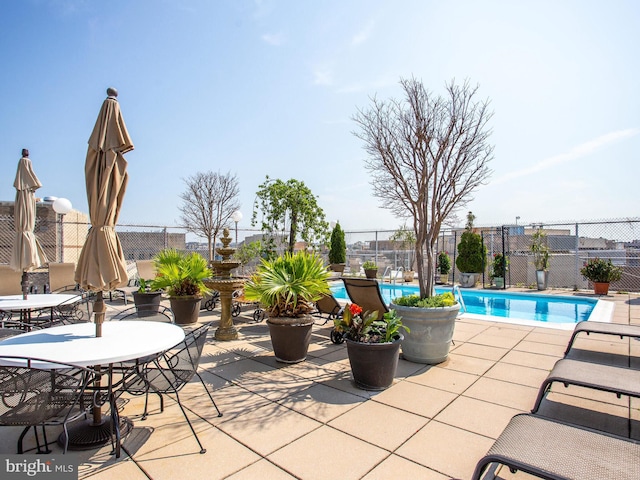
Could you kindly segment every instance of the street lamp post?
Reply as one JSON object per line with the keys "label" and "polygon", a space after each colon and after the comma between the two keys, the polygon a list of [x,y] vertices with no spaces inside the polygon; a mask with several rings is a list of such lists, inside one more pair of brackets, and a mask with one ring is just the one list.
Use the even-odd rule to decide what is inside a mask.
{"label": "street lamp post", "polygon": [[515,223],[516,227],[518,225],[518,221],[520,218],[520,216],[516,216],[515,219]]}
{"label": "street lamp post", "polygon": [[238,243],[238,222],[242,220],[243,216],[243,214],[238,210],[232,214],[232,219],[235,223],[235,245],[237,249]]}
{"label": "street lamp post", "polygon": [[62,263],[64,260],[64,227],[63,223],[64,215],[68,213],[72,210],[72,204],[68,199],[64,198],[57,198],[52,205],[53,210],[59,215],[60,223],[60,262]]}

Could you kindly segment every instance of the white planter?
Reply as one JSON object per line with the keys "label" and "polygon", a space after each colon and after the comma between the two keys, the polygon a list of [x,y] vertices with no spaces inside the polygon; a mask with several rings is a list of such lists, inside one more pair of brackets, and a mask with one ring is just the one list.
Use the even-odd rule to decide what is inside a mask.
{"label": "white planter", "polygon": [[475,273],[461,273],[460,276],[460,286],[464,288],[470,288],[475,286],[477,282],[478,276],[481,274]]}

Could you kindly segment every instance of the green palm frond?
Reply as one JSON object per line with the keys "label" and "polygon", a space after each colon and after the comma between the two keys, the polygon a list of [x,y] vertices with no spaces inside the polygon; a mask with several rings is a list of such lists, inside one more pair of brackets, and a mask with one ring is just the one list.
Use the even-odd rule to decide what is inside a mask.
{"label": "green palm frond", "polygon": [[325,267],[321,258],[314,253],[299,252],[295,254],[286,253],[272,260],[264,259],[256,272],[245,285],[245,299],[257,301],[268,311],[270,316],[276,316],[296,317],[312,312],[314,308],[314,304],[322,295],[330,292],[327,280],[330,274]]}
{"label": "green palm frond", "polygon": [[208,266],[206,259],[196,252],[186,254],[173,249],[166,249],[158,253],[154,259],[154,263],[157,272],[157,276],[152,283],[151,289],[165,289],[170,296],[200,295],[208,293],[210,291],[204,283],[205,279],[212,276],[212,273]]}

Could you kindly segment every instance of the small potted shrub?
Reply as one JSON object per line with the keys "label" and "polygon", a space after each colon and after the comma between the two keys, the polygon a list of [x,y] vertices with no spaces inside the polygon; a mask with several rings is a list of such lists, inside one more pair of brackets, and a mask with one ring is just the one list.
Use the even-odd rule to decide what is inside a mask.
{"label": "small potted shrub", "polygon": [[311,314],[316,310],[315,303],[324,294],[330,294],[330,289],[327,281],[330,275],[323,263],[322,259],[314,253],[302,251],[293,254],[287,252],[282,256],[272,259],[263,259],[261,264],[245,285],[245,299],[258,302],[268,315],[267,322],[276,360],[285,363],[296,363],[305,360],[310,340],[314,318]]}
{"label": "small potted shrub", "polygon": [[383,317],[379,320],[379,311],[364,312],[358,304],[347,304],[342,317],[334,320],[335,331],[343,336],[346,341],[349,361],[356,386],[365,390],[384,390],[393,383],[397,367],[401,342],[404,337],[401,330],[409,331],[403,324],[401,319],[394,310],[384,313]]}
{"label": "small potted shrub", "polygon": [[538,290],[545,290],[548,285],[548,280],[549,258],[550,254],[548,246],[546,233],[539,227],[532,236],[532,240],[530,246],[530,250],[533,255],[533,261],[536,271],[536,281]]}
{"label": "small potted shrub", "polygon": [[133,293],[134,303],[138,311],[147,311],[157,313],[159,310],[160,303],[162,298],[162,290],[152,290],[151,285],[152,281],[141,278],[138,281],[139,289]]}
{"label": "small potted shrub", "polygon": [[165,290],[169,297],[176,324],[188,324],[195,323],[199,317],[200,306],[203,295],[211,291],[206,287],[204,280],[214,275],[207,263],[206,259],[196,252],[186,254],[173,249],[166,249],[159,252],[154,258],[154,264],[158,275],[151,283],[151,290]]}
{"label": "small potted shrub", "polygon": [[605,260],[596,257],[587,261],[579,272],[590,281],[592,282],[595,294],[602,295],[608,295],[609,283],[620,280],[622,273],[622,269],[614,265],[610,259]]}
{"label": "small potted shrub", "polygon": [[451,261],[448,254],[444,251],[442,251],[438,254],[437,261],[437,271],[440,277],[436,279],[439,280],[439,283],[448,283],[448,276],[451,269]]}
{"label": "small potted shrub", "polygon": [[363,269],[365,273],[366,278],[375,279],[377,276],[378,267],[375,262],[371,261],[365,261],[362,266]]}
{"label": "small potted shrub", "polygon": [[460,283],[462,287],[473,287],[477,282],[480,275],[485,269],[487,252],[481,236],[473,231],[473,221],[475,217],[470,211],[467,217],[467,224],[458,245],[458,254],[456,258],[456,265],[461,274],[461,278]]}
{"label": "small potted shrub", "polygon": [[346,264],[346,245],[344,232],[341,228],[339,223],[336,224],[332,231],[330,241],[330,248],[328,256],[331,270],[343,274]]}
{"label": "small potted shrub", "polygon": [[499,288],[504,288],[505,282],[506,273],[508,268],[508,259],[501,253],[494,253],[493,260],[491,266],[491,272],[490,277],[494,284]]}

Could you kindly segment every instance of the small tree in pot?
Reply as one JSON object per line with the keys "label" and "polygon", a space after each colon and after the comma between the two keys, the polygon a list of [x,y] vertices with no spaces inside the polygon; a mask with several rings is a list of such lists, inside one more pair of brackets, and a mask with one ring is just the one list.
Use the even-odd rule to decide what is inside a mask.
{"label": "small tree in pot", "polygon": [[407,262],[404,266],[404,279],[407,283],[413,281],[414,277],[413,264],[414,266],[414,253],[413,248],[416,242],[416,237],[414,232],[403,225],[391,235],[390,240],[395,243],[399,243],[401,250],[407,250]]}
{"label": "small tree in pot", "polygon": [[536,281],[538,290],[546,290],[548,283],[548,273],[550,252],[547,243],[547,237],[545,232],[539,227],[532,236],[532,240],[530,246],[530,251],[532,252],[534,260],[533,261],[536,271]]}
{"label": "small tree in pot", "polygon": [[475,218],[472,212],[468,212],[465,230],[462,234],[460,242],[458,245],[458,254],[456,258],[456,265],[461,274],[461,286],[466,287],[472,287],[476,284],[479,275],[485,270],[486,264],[487,249],[482,240],[482,236],[474,232],[473,227],[473,222]]}
{"label": "small tree in pot", "polygon": [[346,262],[346,248],[345,235],[338,222],[333,228],[330,239],[330,248],[328,256],[331,269],[336,272],[343,273]]}
{"label": "small tree in pot", "polygon": [[609,286],[610,282],[621,280],[622,270],[620,267],[613,265],[611,259],[604,260],[596,257],[596,258],[588,260],[588,262],[581,268],[580,273],[590,281],[592,282],[595,294],[604,295],[608,295]]}
{"label": "small tree in pot", "polygon": [[[440,280],[444,283],[448,283],[448,275],[451,269],[451,261],[448,254],[444,251],[441,251],[438,255],[437,266],[437,270],[440,276]],[[444,277],[444,280],[441,278]]]}
{"label": "small tree in pot", "polygon": [[[488,143],[490,132],[488,122],[492,115],[488,109],[488,102],[476,101],[477,88],[472,88],[466,81],[461,87],[452,82],[446,86],[447,96],[436,96],[426,90],[420,81],[413,78],[400,80],[404,96],[402,100],[383,101],[373,96],[371,109],[357,111],[354,119],[360,129],[354,134],[363,141],[367,157],[365,164],[371,175],[372,192],[382,201],[382,206],[402,218],[411,218],[410,225],[415,235],[415,258],[421,299],[434,296],[435,251],[439,233],[443,223],[468,202],[473,191],[488,179],[490,171],[487,165],[493,154],[493,146]],[[417,354],[415,360],[429,362],[429,354],[421,360]],[[405,312],[398,312],[406,323]],[[457,311],[449,321],[454,324]],[[405,337],[413,336],[414,327],[410,325],[412,332]],[[447,326],[447,330],[453,331],[453,327]],[[425,331],[422,326],[416,331]],[[426,311],[435,309],[421,308]]]}

